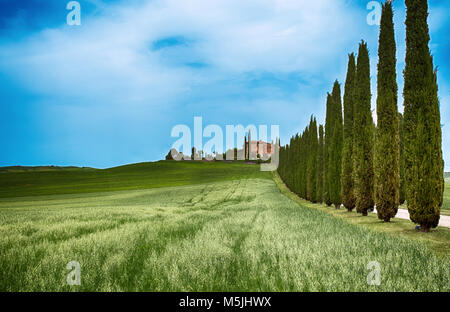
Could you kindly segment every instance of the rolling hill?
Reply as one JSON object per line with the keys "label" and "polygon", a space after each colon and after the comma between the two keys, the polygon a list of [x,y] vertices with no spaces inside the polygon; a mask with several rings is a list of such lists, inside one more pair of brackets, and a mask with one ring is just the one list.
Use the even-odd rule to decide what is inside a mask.
{"label": "rolling hill", "polygon": [[178,186],[255,177],[271,178],[270,173],[261,173],[258,165],[250,165],[244,162],[197,162],[185,161],[181,162],[171,161],[159,161],[126,165],[107,169],[80,168],[74,167],[5,167],[0,170],[0,198],[60,194],[67,194],[110,191],[143,189],[172,186]]}

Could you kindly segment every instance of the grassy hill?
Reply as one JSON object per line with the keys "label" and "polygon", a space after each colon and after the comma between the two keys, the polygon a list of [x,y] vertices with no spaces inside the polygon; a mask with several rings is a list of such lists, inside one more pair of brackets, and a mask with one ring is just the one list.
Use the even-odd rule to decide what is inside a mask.
{"label": "grassy hill", "polygon": [[270,173],[261,173],[259,165],[249,165],[243,162],[190,162],[160,161],[156,162],[140,163],[106,169],[67,167],[5,167],[0,170],[0,198],[60,194],[67,194],[110,191],[143,189],[196,184],[256,177],[271,179]]}
{"label": "grassy hill", "polygon": [[[364,218],[356,214],[337,216],[334,208],[305,203],[282,187],[277,176],[260,171],[259,166],[244,163],[210,162],[163,162],[143,163],[102,170],[84,168],[8,171],[0,173],[0,261],[0,291],[450,291],[449,252],[450,229],[441,228],[426,234],[415,231],[409,220],[395,220],[388,225],[390,229],[378,229],[380,224],[375,215]],[[380,286],[367,285],[367,264],[372,261],[380,262],[383,280]],[[67,263],[77,261],[81,266],[81,286],[67,286]]]}

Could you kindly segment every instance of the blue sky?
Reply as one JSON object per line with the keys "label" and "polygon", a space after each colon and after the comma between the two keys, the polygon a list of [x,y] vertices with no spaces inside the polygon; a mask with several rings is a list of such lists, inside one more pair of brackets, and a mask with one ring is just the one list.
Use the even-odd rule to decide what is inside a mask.
{"label": "blue sky", "polygon": [[[348,53],[356,52],[361,39],[368,41],[372,65],[372,95],[376,94],[376,76],[378,27],[366,24],[368,0],[194,0],[188,1],[172,0],[132,1],[80,0],[82,26],[66,26],[66,0],[0,0],[0,166],[15,165],[74,165],[104,168],[129,163],[162,159],[176,139],[170,136],[172,127],[178,124],[192,125],[194,116],[203,116],[203,124],[234,125],[279,124],[282,144],[286,143],[291,135],[304,129],[312,113],[324,123],[326,92],[330,91],[335,78],[344,83]],[[438,78],[443,128],[443,144],[446,171],[450,171],[450,76],[450,19],[450,5],[448,1],[430,0],[431,49],[439,70]],[[396,0],[394,4],[398,55],[399,110],[404,111],[402,98],[405,37],[404,26],[405,12],[404,1]]]}

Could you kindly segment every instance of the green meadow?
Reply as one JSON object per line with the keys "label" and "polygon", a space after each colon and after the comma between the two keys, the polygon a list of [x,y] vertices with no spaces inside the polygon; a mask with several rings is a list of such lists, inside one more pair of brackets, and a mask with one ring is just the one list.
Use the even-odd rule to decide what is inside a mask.
{"label": "green meadow", "polygon": [[[365,224],[354,222],[332,213],[333,209],[303,202],[288,191],[276,175],[259,172],[259,166],[242,163],[172,162],[159,162],[132,165],[104,170],[68,168],[56,168],[45,170],[9,170],[0,173],[0,291],[446,291],[450,291],[450,252],[446,248],[450,243],[450,230],[441,228],[428,233],[414,233],[412,222],[403,230],[414,234],[397,233],[376,228],[379,223],[376,219],[359,217]],[[66,278],[70,271],[65,266],[72,261],[80,262],[81,269],[81,285],[67,286]],[[374,260],[380,264],[381,285],[368,285],[367,278],[370,271],[366,266]]]}
{"label": "green meadow", "polygon": [[11,167],[0,170],[0,198],[43,195],[86,193],[109,191],[144,189],[209,183],[215,181],[223,181],[257,177],[264,178],[270,178],[271,174],[261,174],[257,165],[249,165],[243,162],[184,162],[161,161],[157,162],[140,163],[105,169],[80,168],[72,167]]}

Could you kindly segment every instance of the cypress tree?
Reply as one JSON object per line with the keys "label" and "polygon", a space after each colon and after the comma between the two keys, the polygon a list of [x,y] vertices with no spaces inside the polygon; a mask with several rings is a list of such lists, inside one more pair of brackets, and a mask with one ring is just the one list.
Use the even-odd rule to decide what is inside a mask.
{"label": "cypress tree", "polygon": [[294,171],[293,175],[294,175],[293,183],[294,185],[294,190],[293,190],[297,195],[302,196],[301,193],[301,189],[302,175],[301,166],[302,158],[300,158],[300,138],[298,134],[297,133],[292,143],[293,149],[292,158],[292,162],[296,164],[295,165],[293,169]]}
{"label": "cypress tree", "polygon": [[296,192],[295,185],[295,176],[297,165],[293,158],[294,156],[295,147],[294,142],[294,137],[291,137],[289,147],[288,161],[288,165],[285,167],[292,167],[291,171],[287,170],[287,174],[289,178],[288,180],[289,182],[289,187],[291,191]]}
{"label": "cypress tree", "polygon": [[304,198],[303,189],[303,163],[304,161],[301,148],[302,138],[301,136],[297,134],[296,136],[295,145],[295,153],[293,157],[297,164],[296,172],[297,180],[296,188],[296,192],[300,197]]}
{"label": "cypress tree", "polygon": [[304,198],[307,200],[311,199],[310,198],[310,194],[309,179],[308,180],[310,168],[309,167],[309,158],[308,154],[309,142],[309,126],[305,128],[305,129],[302,136],[302,150],[303,158],[304,164],[303,162],[304,170],[304,177],[303,175],[304,180],[305,190],[305,194]]}
{"label": "cypress tree", "polygon": [[328,177],[329,189],[331,202],[335,205],[336,209],[339,209],[341,205],[341,184],[342,162],[343,136],[343,126],[342,109],[340,85],[338,81],[335,81],[331,97],[332,113],[331,128],[332,126],[331,141],[329,147],[329,154]]}
{"label": "cypress tree", "polygon": [[397,99],[396,64],[396,47],[394,31],[392,3],[386,2],[382,7],[379,42],[378,56],[379,56],[377,84],[377,123],[374,167],[375,165],[375,189],[376,205],[378,218],[387,222],[396,215],[399,203],[399,189],[400,185],[399,166],[399,129]]}
{"label": "cypress tree", "polygon": [[300,169],[301,167],[301,163],[302,159],[300,157],[300,138],[298,134],[297,134],[294,140],[293,145],[293,154],[292,158],[296,165],[294,175],[295,175],[294,179],[295,183],[295,190],[296,194],[300,195],[301,193],[301,183],[302,179],[301,177],[302,173]]}
{"label": "cypress tree", "polygon": [[302,180],[302,192],[303,196],[302,196],[304,199],[309,200],[310,199],[310,195],[308,185],[308,177],[309,173],[308,162],[308,139],[309,131],[308,127],[306,127],[301,138],[301,145],[300,145],[302,161],[302,173],[303,171]]}
{"label": "cypress tree", "polygon": [[248,159],[247,152],[247,147],[248,149],[247,142],[247,137],[248,136],[244,135],[244,160],[247,160]]}
{"label": "cypress tree", "polygon": [[330,195],[330,185],[328,176],[329,168],[329,151],[331,142],[332,134],[332,106],[331,101],[332,103],[332,98],[330,94],[327,94],[326,111],[325,131],[324,152],[324,160],[323,158],[324,166],[324,178],[323,199],[327,206],[331,206],[332,203]]}
{"label": "cypress tree", "polygon": [[319,144],[318,148],[317,167],[317,201],[320,203],[324,202],[323,201],[323,196],[324,174],[324,130],[323,125],[319,125]]}
{"label": "cypress tree", "polygon": [[303,174],[303,179],[302,183],[303,187],[303,198],[307,200],[310,200],[310,189],[308,184],[308,180],[309,174],[310,169],[308,165],[309,161],[308,153],[309,143],[309,127],[306,127],[302,136],[301,141],[301,149],[303,160],[303,170],[302,168]]}
{"label": "cypress tree", "polygon": [[363,216],[367,216],[368,209],[374,207],[374,183],[373,152],[374,126],[371,111],[370,65],[368,49],[366,44],[363,40],[359,47],[359,51],[357,61],[356,88],[356,94],[354,110],[354,178],[355,184],[356,206],[357,211],[363,214]]}
{"label": "cypress tree", "polygon": [[308,149],[306,150],[308,154],[308,166],[309,172],[308,176],[309,196],[311,202],[315,203],[318,201],[317,182],[317,158],[319,145],[317,133],[317,123],[316,119],[311,116],[311,119],[309,127]]}
{"label": "cypress tree", "polygon": [[432,58],[428,45],[430,39],[427,21],[428,13],[428,4],[426,0],[405,0],[407,10],[406,21],[406,55],[404,77],[405,81],[404,88],[404,133],[406,192],[406,199],[411,220],[420,225],[422,231],[427,232],[432,228],[437,227],[439,221],[443,195],[443,165],[441,141],[442,137],[441,131],[437,81]]}
{"label": "cypress tree", "polygon": [[342,157],[342,202],[349,212],[355,208],[356,200],[354,193],[353,168],[353,148],[354,134],[353,136],[354,118],[355,93],[356,79],[356,71],[355,56],[353,53],[349,55],[348,67],[345,86],[344,101],[344,145]]}

